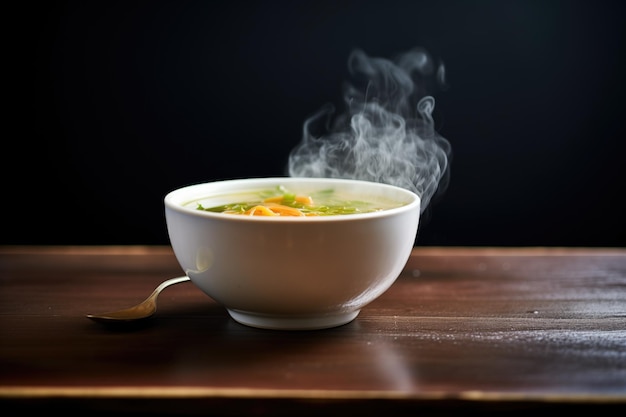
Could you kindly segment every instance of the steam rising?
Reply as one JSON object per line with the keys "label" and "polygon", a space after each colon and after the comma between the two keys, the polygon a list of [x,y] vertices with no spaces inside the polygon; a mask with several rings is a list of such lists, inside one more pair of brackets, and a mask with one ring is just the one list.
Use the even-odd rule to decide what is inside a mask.
{"label": "steam rising", "polygon": [[352,51],[348,61],[348,68],[355,82],[347,84],[344,91],[346,111],[332,119],[335,110],[332,105],[328,105],[305,121],[302,141],[290,154],[288,164],[288,175],[295,177],[349,178],[390,184],[409,189],[420,195],[422,202],[421,211],[425,210],[434,194],[444,190],[447,182],[450,143],[435,131],[432,115],[436,100],[428,93],[431,88],[444,86],[444,65],[436,65],[424,49],[414,49],[401,55],[394,61],[381,58],[371,58],[359,50]]}

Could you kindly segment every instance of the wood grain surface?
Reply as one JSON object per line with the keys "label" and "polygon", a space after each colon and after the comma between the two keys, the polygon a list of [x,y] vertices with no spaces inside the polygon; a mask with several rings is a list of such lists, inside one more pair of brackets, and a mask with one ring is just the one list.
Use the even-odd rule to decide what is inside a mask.
{"label": "wood grain surface", "polygon": [[162,281],[182,273],[169,247],[50,247],[0,247],[0,403],[27,411],[76,410],[94,415],[137,415],[317,415],[328,412],[355,415],[438,415],[466,413],[522,415],[535,410],[585,411],[626,409],[626,250],[601,248],[415,248],[401,276],[385,294],[364,308],[354,322],[332,329],[309,331],[275,331],[250,328],[232,321],[225,309],[188,282],[167,289],[160,295],[157,315],[142,324],[126,326],[103,326],[87,319],[85,315],[131,306],[144,299]]}

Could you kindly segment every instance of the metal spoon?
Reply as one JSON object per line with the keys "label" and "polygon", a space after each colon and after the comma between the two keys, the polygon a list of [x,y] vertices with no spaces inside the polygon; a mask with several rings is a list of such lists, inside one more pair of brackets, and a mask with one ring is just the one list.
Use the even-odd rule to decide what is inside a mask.
{"label": "metal spoon", "polygon": [[147,318],[151,316],[156,312],[157,308],[156,300],[160,292],[167,287],[182,282],[188,281],[191,279],[187,276],[180,276],[182,277],[171,278],[161,283],[152,293],[152,294],[141,303],[129,308],[121,310],[99,314],[88,314],[86,317],[95,321],[108,323],[115,322],[128,322]]}

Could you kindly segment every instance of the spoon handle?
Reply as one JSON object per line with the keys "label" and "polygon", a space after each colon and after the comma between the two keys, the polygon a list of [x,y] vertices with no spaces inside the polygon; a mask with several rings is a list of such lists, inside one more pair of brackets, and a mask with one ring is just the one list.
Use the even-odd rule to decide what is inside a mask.
{"label": "spoon handle", "polygon": [[188,281],[191,279],[187,276],[179,276],[181,277],[172,278],[164,281],[159,285],[156,288],[153,292],[151,296],[159,293],[165,288],[169,286],[180,282]]}

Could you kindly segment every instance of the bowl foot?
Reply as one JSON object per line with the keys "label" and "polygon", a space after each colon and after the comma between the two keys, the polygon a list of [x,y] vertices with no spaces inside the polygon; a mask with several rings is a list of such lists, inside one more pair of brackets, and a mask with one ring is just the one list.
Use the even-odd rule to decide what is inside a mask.
{"label": "bowl foot", "polygon": [[313,330],[329,328],[340,326],[348,323],[356,318],[360,310],[350,312],[331,315],[307,316],[292,316],[270,315],[259,314],[245,311],[228,309],[228,313],[233,319],[239,323],[247,326],[265,329],[282,330]]}

